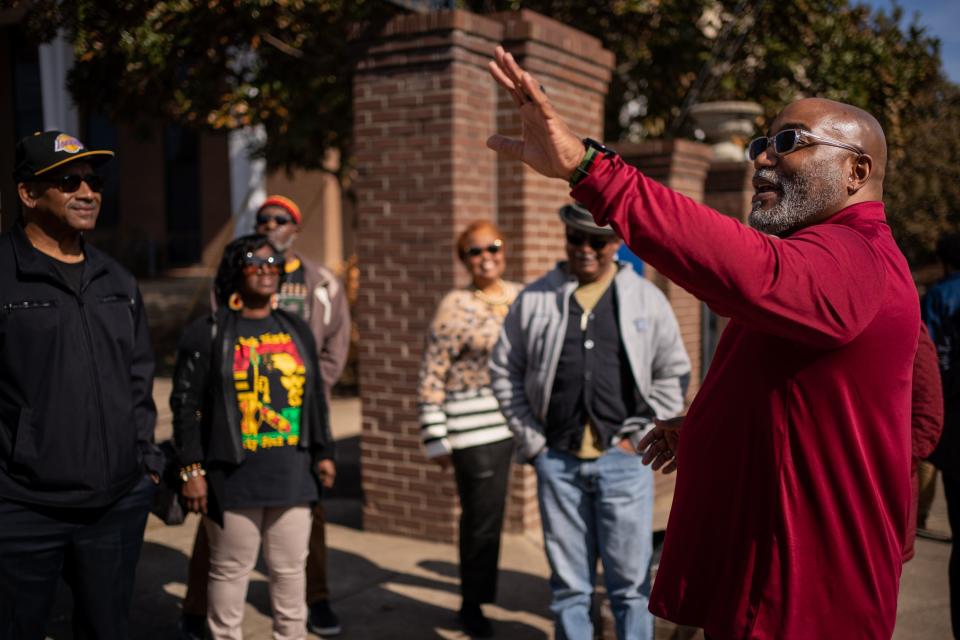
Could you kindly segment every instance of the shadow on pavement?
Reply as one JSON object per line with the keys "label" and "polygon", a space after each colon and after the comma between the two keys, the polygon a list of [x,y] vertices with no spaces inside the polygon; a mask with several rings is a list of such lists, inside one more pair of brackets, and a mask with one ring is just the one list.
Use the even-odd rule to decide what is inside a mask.
{"label": "shadow on pavement", "polygon": [[[418,575],[388,570],[360,555],[331,548],[328,552],[328,567],[333,607],[343,623],[345,637],[384,640],[409,640],[439,638],[448,638],[460,628],[454,610],[431,603],[437,592],[459,594],[459,585],[448,578],[457,576],[457,566],[443,561],[423,561],[419,566],[444,578],[440,580]],[[493,621],[497,636],[514,640],[544,640],[548,637],[540,630],[517,620]],[[543,578],[512,571],[501,572],[501,585],[509,585],[509,592],[521,593],[528,589],[545,590],[549,587]],[[252,581],[247,601],[263,615],[271,616],[267,583]],[[510,598],[503,597],[500,606],[511,611],[505,604]],[[257,570],[266,571],[261,561]]]}
{"label": "shadow on pavement", "polygon": [[[143,546],[137,570],[136,584],[131,606],[130,638],[149,640],[175,638],[180,614],[180,597],[170,593],[168,585],[185,582],[188,558],[181,552],[172,548],[146,541]],[[71,625],[72,615],[72,599],[69,588],[62,582],[58,587],[57,598],[47,633],[50,640],[69,640],[73,638]]]}

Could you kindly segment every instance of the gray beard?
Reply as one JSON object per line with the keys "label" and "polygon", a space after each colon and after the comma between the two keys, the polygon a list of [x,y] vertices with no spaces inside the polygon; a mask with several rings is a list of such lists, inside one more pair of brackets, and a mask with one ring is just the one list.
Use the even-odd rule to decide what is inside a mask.
{"label": "gray beard", "polygon": [[843,184],[843,176],[836,166],[832,166],[828,163],[821,163],[806,172],[795,174],[789,178],[779,176],[772,169],[764,168],[757,171],[756,175],[781,187],[782,195],[778,202],[770,209],[761,209],[761,203],[754,203],[748,218],[748,224],[753,228],[765,233],[779,236],[800,226],[808,219],[822,213],[833,203]]}
{"label": "gray beard", "polygon": [[268,240],[275,251],[279,253],[285,253],[293,244],[295,238],[291,238],[286,241],[287,242],[281,243],[272,240],[268,238]]}

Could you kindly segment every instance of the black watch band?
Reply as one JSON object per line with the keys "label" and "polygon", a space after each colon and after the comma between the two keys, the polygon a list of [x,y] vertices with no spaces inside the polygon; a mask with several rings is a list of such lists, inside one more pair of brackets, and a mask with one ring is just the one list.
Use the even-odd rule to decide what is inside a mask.
{"label": "black watch band", "polygon": [[617,153],[592,138],[584,138],[582,141],[586,150],[584,157],[568,181],[571,188],[574,187],[581,181],[589,175],[593,166],[598,159],[609,159]]}

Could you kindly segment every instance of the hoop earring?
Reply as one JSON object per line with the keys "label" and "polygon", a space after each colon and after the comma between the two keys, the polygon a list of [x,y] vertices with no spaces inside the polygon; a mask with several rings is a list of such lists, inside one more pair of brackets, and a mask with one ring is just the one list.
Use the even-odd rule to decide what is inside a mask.
{"label": "hoop earring", "polygon": [[235,311],[239,311],[244,307],[242,298],[238,292],[233,292],[230,296],[228,300],[228,306],[231,310]]}
{"label": "hoop earring", "polygon": [[270,309],[274,310],[278,309],[279,305],[279,298],[278,294],[272,294],[270,298]]}

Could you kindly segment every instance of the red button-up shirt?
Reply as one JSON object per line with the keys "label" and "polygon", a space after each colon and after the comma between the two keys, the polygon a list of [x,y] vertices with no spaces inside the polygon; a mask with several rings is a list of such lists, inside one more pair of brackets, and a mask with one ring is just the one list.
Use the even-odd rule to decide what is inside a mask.
{"label": "red button-up shirt", "polygon": [[893,632],[910,498],[910,388],[920,319],[917,295],[905,259],[894,242],[880,201],[856,204],[785,239],[765,235],[658,184],[618,159],[601,163],[572,193],[602,224],[609,222],[641,258],[731,320],[721,339],[706,379],[689,409],[679,446],[676,490],[650,606],[652,613],[679,623],[702,627],[715,639],[764,639],[890,638]]}

